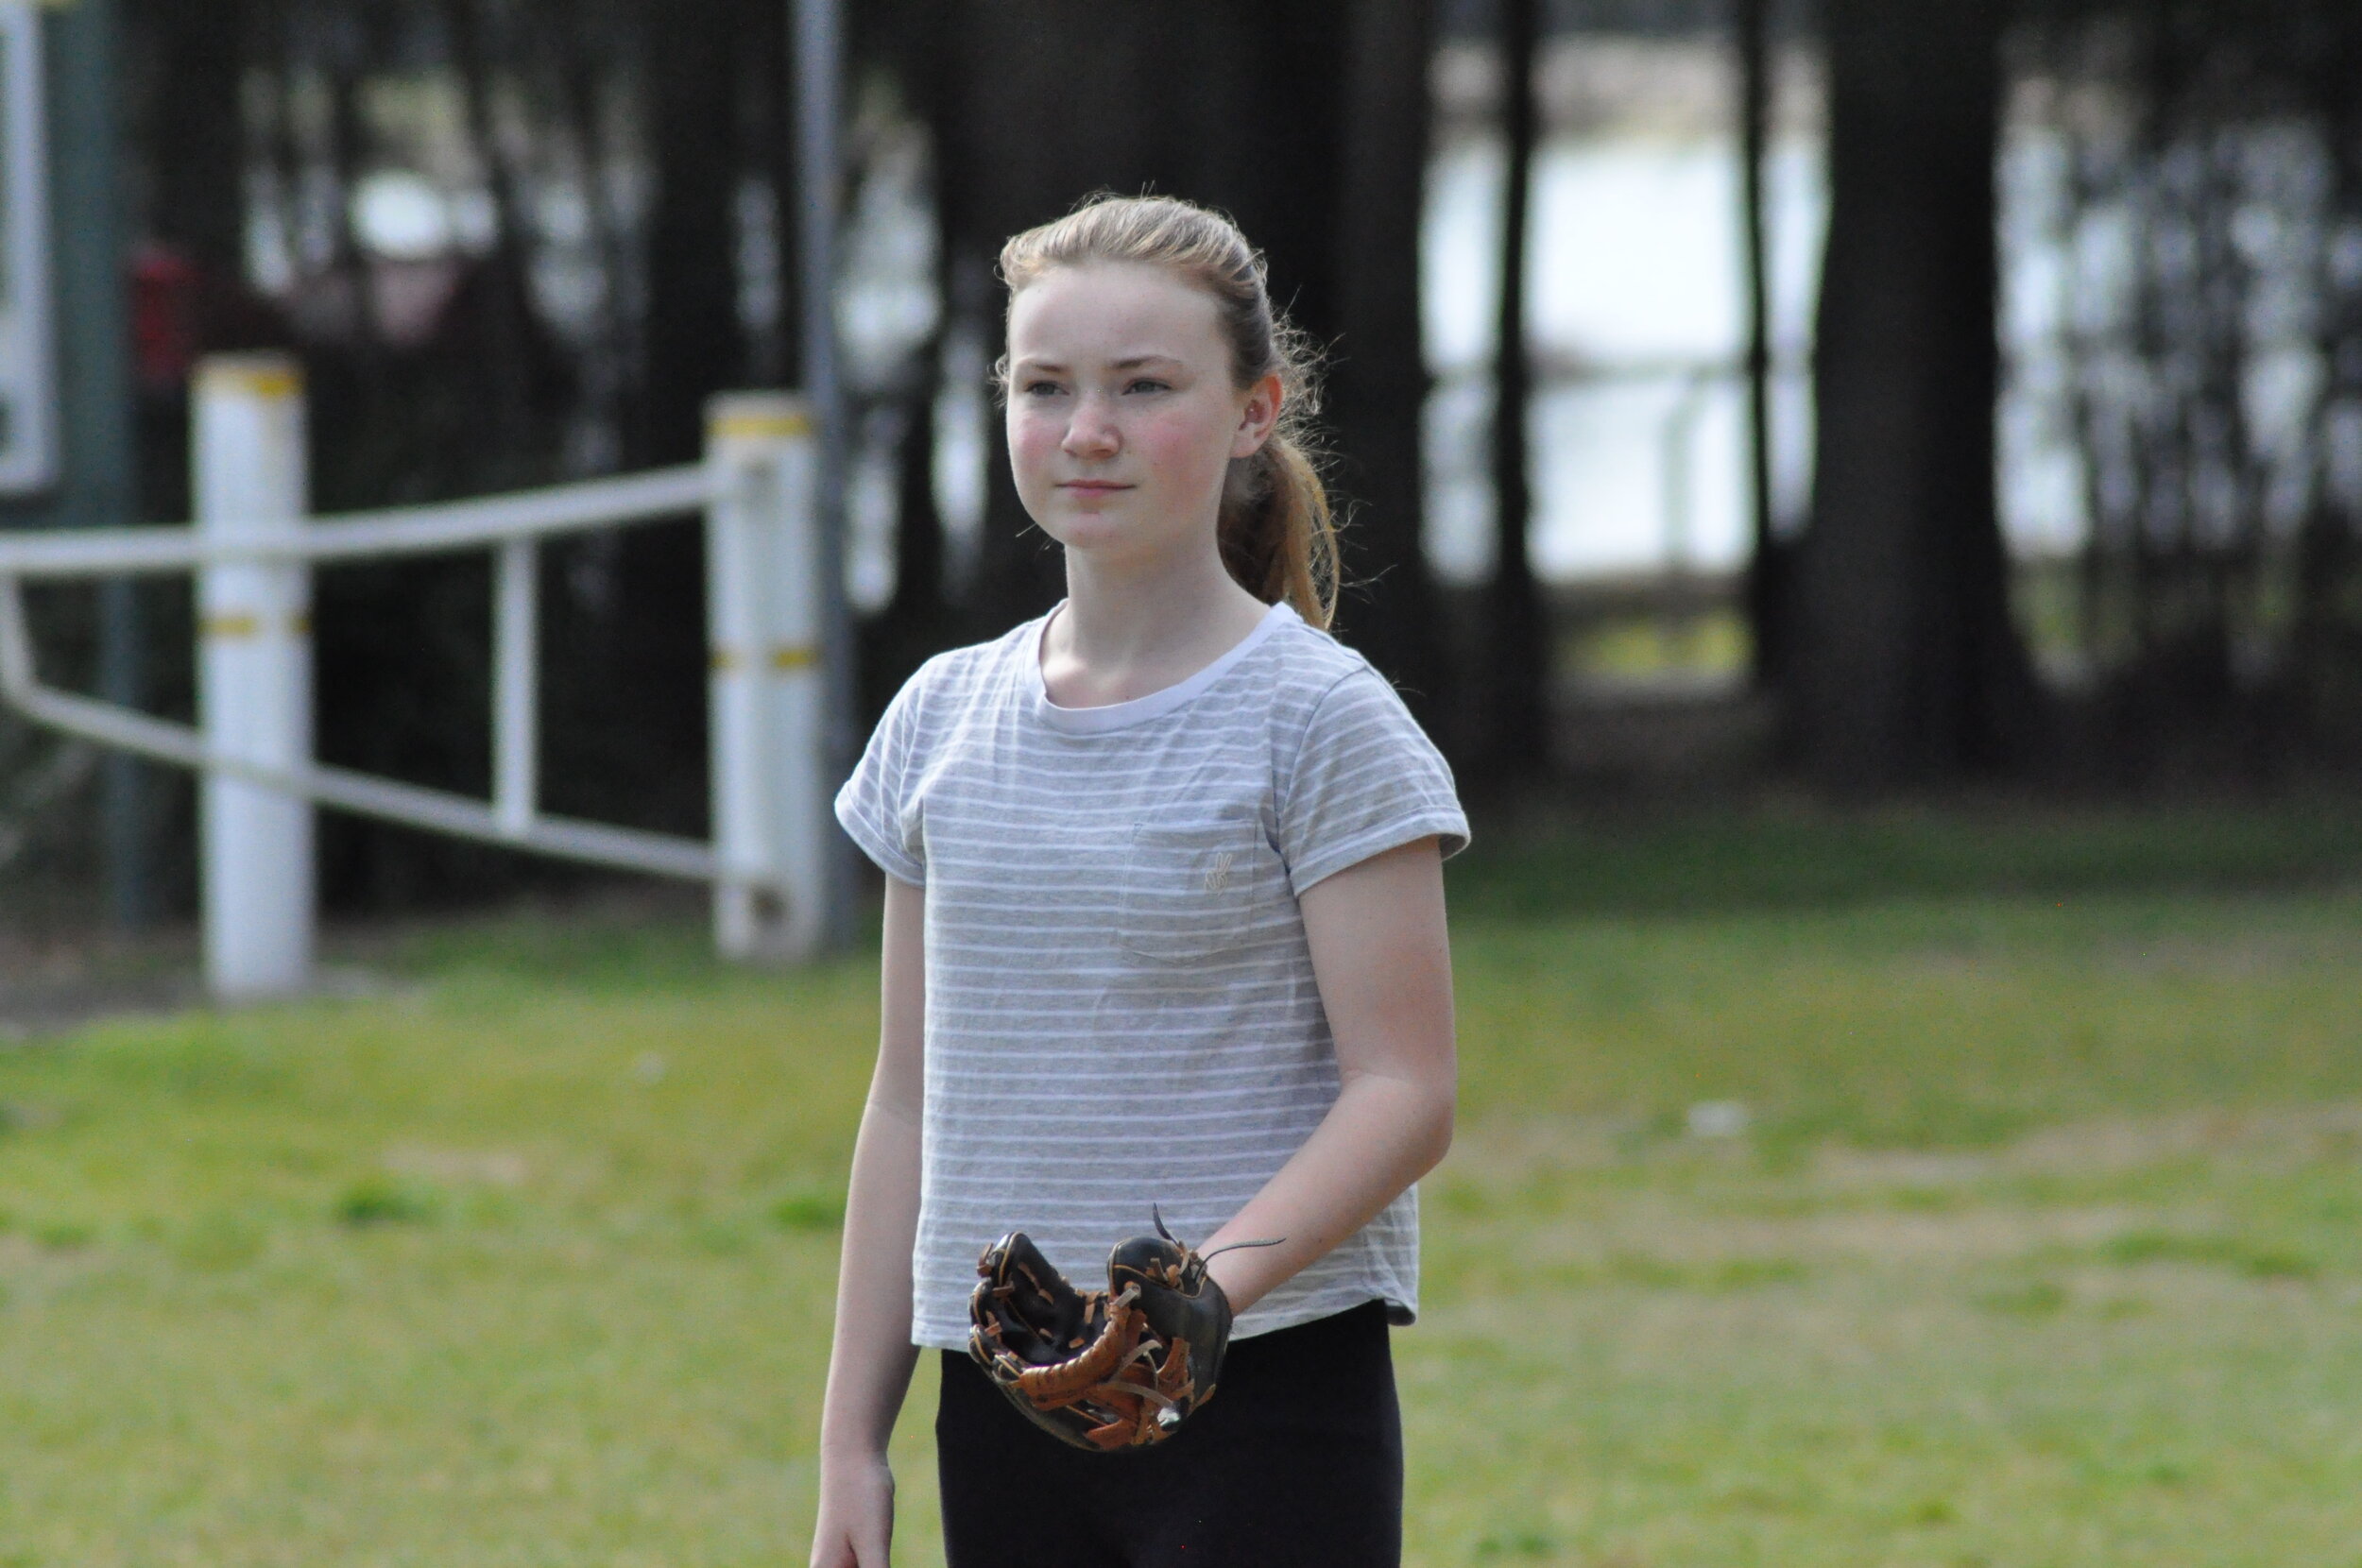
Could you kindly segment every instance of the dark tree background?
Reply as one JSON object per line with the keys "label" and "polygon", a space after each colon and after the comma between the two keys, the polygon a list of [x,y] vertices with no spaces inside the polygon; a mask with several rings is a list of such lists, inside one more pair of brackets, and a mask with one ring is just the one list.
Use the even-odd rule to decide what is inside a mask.
{"label": "dark tree background", "polygon": [[[207,10],[131,0],[141,224],[150,247],[196,280],[163,300],[185,332],[174,363],[219,347],[281,343],[300,349],[312,374],[316,504],[328,508],[453,495],[696,457],[705,399],[727,387],[778,382],[796,356],[786,10],[774,0],[660,6],[654,0],[242,0]],[[1446,684],[1418,541],[1424,366],[1417,307],[1430,9],[1420,1],[1096,5],[1050,0],[900,0],[851,9],[854,98],[909,105],[931,142],[944,324],[881,384],[857,388],[856,426],[899,451],[896,594],[862,629],[863,691],[873,711],[924,656],[1042,609],[1061,589],[1059,561],[1024,521],[995,450],[979,557],[955,584],[933,494],[934,407],[948,332],[996,338],[1001,299],[989,269],[1001,240],[1101,189],[1180,193],[1231,211],[1270,255],[1275,291],[1301,325],[1329,345],[1333,472],[1350,520],[1344,627],[1429,710]],[[703,571],[698,529],[687,520],[549,553],[546,775],[554,807],[693,832],[704,827]],[[331,759],[459,789],[484,788],[488,573],[481,562],[441,561],[325,572],[320,585],[321,750]],[[426,332],[386,318],[401,268],[366,253],[353,199],[394,152],[370,107],[374,86],[443,82],[490,225]],[[322,849],[332,899],[379,905],[476,895],[551,871],[365,823],[331,819]],[[552,242],[536,211],[556,183],[574,192],[600,258],[592,324],[554,321],[533,284]],[[150,515],[185,516],[183,410],[169,363],[150,395]],[[299,276],[262,290],[246,256],[251,211],[290,233]]]}
{"label": "dark tree background", "polygon": [[1815,488],[1810,524],[1795,554],[1782,642],[1793,748],[1811,775],[1857,791],[1939,780],[1996,767],[2022,751],[2033,688],[2009,616],[2007,571],[1995,501],[1994,412],[1998,390],[1994,173],[2000,109],[2001,8],[1996,0],[1929,0],[1906,8],[1875,0],[1827,0],[1829,97],[1829,220],[1817,316]]}
{"label": "dark tree background", "polygon": [[[2059,1],[2029,7],[2021,66],[2062,84],[2054,121],[2071,156],[2072,186],[2059,227],[2069,236],[2125,235],[2128,265],[2079,291],[2071,403],[2093,528],[2075,576],[2086,757],[2106,778],[2146,786],[2230,777],[2254,785],[2350,770],[2362,755],[2362,14],[2350,6],[2278,0],[2204,7],[2166,0],[2109,8]],[[2302,365],[2297,439],[2270,438],[2258,423],[2271,366]]]}
{"label": "dark tree background", "polygon": [[[991,334],[1001,304],[989,272],[1002,238],[1064,213],[1090,190],[1182,194],[1228,211],[1269,256],[1274,292],[1302,328],[1334,346],[1326,394],[1337,453],[1333,475],[1348,504],[1347,593],[1340,626],[1424,707],[1442,685],[1419,540],[1419,420],[1426,389],[1418,309],[1418,231],[1425,163],[1427,8],[1416,0],[1220,0],[1109,7],[1082,0],[950,0],[934,11],[932,108],[951,307]],[[1064,588],[1060,560],[1024,519],[997,448],[974,609],[984,623],[1001,625],[1045,609]]]}
{"label": "dark tree background", "polygon": [[[996,446],[973,556],[937,509],[941,394],[999,334],[998,245],[1096,190],[1172,192],[1227,209],[1266,250],[1280,300],[1325,345],[1331,472],[1348,520],[1342,635],[1374,657],[1453,753],[1473,795],[1561,791],[1584,721],[1566,707],[1549,591],[1530,571],[1524,421],[1494,431],[1501,570],[1474,594],[1440,589],[1421,544],[1428,361],[1421,336],[1421,239],[1439,43],[1484,43],[1506,74],[1495,123],[1524,171],[1545,133],[1536,64],[1610,34],[1685,38],[1722,49],[1732,67],[1733,148],[1763,149],[1772,50],[1803,47],[1825,63],[1829,216],[1812,376],[1817,429],[1808,516],[1759,515],[1758,542],[1781,541],[1727,602],[1752,620],[1759,687],[1786,747],[1762,758],[1846,795],[2065,772],[2123,782],[2302,776],[2362,759],[2362,14],[2344,0],[882,0],[852,7],[848,196],[858,209],[909,136],[924,142],[934,325],[855,378],[852,429],[894,497],[893,591],[860,625],[862,698],[873,713],[920,658],[1038,611],[1061,590],[1059,560],[1021,516]],[[145,508],[159,520],[186,515],[183,372],[195,352],[265,345],[297,349],[312,381],[316,503],[326,509],[460,495],[695,457],[710,393],[785,381],[796,360],[789,38],[782,0],[125,0]],[[705,826],[702,560],[693,519],[546,553],[545,773],[554,808],[689,832]],[[321,749],[332,759],[458,789],[487,784],[488,570],[463,560],[335,570],[320,579]],[[2011,374],[1997,343],[1997,176],[2010,123],[2058,137],[2072,167],[2062,234],[2133,236],[2075,311],[2062,349],[2090,535],[2067,566],[2011,559],[1998,522],[1995,408]],[[331,816],[323,843],[330,896],[349,908],[474,898],[573,873]],[[437,179],[472,191],[467,244],[427,263],[370,253],[353,214],[370,178],[432,145]],[[2286,346],[2258,334],[2293,311],[2310,377],[2301,452],[2273,447],[2254,427],[2256,367]],[[154,701],[188,707],[184,596],[151,603]],[[1504,411],[1544,383],[1514,330],[1494,372]],[[1531,280],[1508,266],[1503,318],[1514,328]],[[184,788],[157,836],[186,842]]]}

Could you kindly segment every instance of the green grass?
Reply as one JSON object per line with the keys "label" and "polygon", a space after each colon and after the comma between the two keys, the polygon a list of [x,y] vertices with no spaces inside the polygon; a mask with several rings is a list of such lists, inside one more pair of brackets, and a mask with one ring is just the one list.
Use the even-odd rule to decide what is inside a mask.
{"label": "green grass", "polygon": [[[2362,821],[2331,810],[2139,815],[1619,820],[1496,838],[1454,872],[1465,1114],[1452,1159],[1428,1185],[1426,1319],[1396,1338],[1411,1445],[1410,1554],[1416,1564],[1734,1565],[2356,1565],[2362,1549]],[[746,1564],[801,1560],[845,1166],[875,1022],[871,959],[782,976],[717,967],[694,921],[513,917],[379,940],[357,955],[377,983],[342,1000],[108,1023],[0,1051],[0,1568],[174,1564]],[[923,1375],[899,1443],[905,1562],[936,1562]],[[1693,1136],[1691,1105],[1744,1105],[1740,1135]]]}
{"label": "green grass", "polygon": [[1751,638],[1745,617],[1736,609],[1718,609],[1687,618],[1647,616],[1596,622],[1568,639],[1561,658],[1582,682],[1613,684],[1671,675],[1737,681],[1745,672],[1751,656]]}

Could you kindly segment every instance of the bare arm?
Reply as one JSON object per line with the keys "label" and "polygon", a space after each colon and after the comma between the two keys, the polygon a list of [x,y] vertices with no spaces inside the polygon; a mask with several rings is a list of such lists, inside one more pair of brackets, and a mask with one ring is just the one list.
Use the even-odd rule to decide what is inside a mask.
{"label": "bare arm", "polygon": [[1210,1267],[1235,1309],[1241,1311],[1348,1237],[1440,1161],[1449,1146],[1456,1097],[1456,1065],[1450,969],[1440,855],[1432,837],[1390,850],[1326,878],[1306,891],[1300,904],[1319,992],[1332,1030],[1341,1079],[1341,1094],[1312,1134],[1248,1203],[1203,1247],[1262,1237],[1286,1237],[1280,1246],[1227,1253]]}
{"label": "bare arm", "polygon": [[822,1419],[819,1506],[811,1561],[813,1568],[884,1568],[889,1559],[894,1483],[887,1462],[887,1444],[917,1358],[912,1342],[912,1262],[919,1202],[924,1011],[924,889],[888,878],[881,962],[881,1025],[879,1057],[856,1144],[848,1190],[831,1355]]}

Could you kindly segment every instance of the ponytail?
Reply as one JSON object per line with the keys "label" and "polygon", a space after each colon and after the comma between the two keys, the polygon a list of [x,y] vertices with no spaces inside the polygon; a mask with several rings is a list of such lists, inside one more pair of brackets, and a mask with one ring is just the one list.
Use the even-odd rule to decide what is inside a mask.
{"label": "ponytail", "polygon": [[1257,452],[1234,463],[1223,503],[1217,539],[1225,567],[1240,585],[1267,604],[1288,602],[1308,623],[1326,630],[1333,619],[1339,565],[1335,527],[1326,492],[1313,459],[1291,435],[1275,431]]}
{"label": "ponytail", "polygon": [[1225,483],[1218,526],[1218,543],[1225,568],[1241,587],[1268,605],[1287,601],[1309,624],[1326,630],[1333,620],[1339,571],[1336,526],[1320,469],[1313,418],[1317,411],[1316,351],[1271,304],[1264,260],[1225,215],[1173,197],[1089,197],[1069,215],[1010,238],[1001,252],[999,272],[1012,298],[1049,269],[1095,262],[1135,262],[1169,267],[1215,298],[1231,351],[1234,384],[1242,390],[1274,373],[1281,378],[1283,395],[1278,423],[1258,452],[1233,462]]}

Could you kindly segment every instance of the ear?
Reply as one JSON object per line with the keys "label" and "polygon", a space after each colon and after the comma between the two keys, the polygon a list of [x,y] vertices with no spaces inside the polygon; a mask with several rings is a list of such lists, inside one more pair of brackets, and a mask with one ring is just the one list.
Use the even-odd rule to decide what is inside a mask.
{"label": "ear", "polygon": [[1235,432],[1230,456],[1234,460],[1251,456],[1262,447],[1275,428],[1284,403],[1284,387],[1279,374],[1275,371],[1258,380],[1247,391],[1239,424]]}

